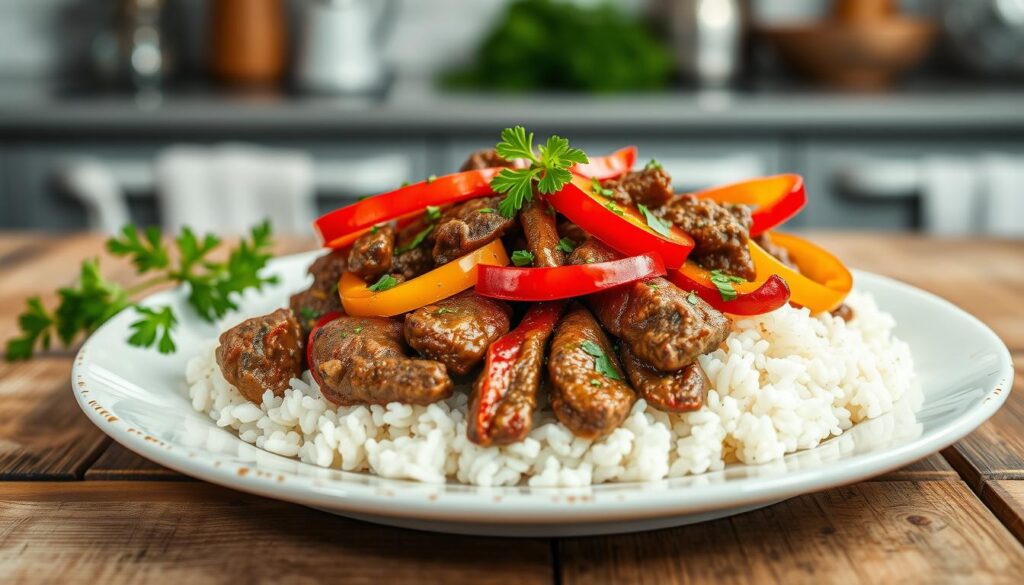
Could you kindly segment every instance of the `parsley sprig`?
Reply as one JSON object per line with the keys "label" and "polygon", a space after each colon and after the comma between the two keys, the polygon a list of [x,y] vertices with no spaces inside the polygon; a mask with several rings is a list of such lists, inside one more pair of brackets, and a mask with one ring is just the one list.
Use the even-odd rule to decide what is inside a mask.
{"label": "parsley sprig", "polygon": [[747,282],[745,279],[727,274],[720,270],[711,270],[710,282],[716,287],[721,296],[724,301],[731,301],[737,298],[738,294],[734,287],[734,284]]}
{"label": "parsley sprig", "polygon": [[621,377],[609,357],[600,345],[590,340],[587,340],[581,343],[580,348],[586,353],[595,358],[595,370],[607,378],[620,381]]}
{"label": "parsley sprig", "polygon": [[82,263],[78,277],[72,285],[57,290],[58,304],[51,312],[38,296],[28,298],[24,312],[18,318],[20,335],[7,341],[5,355],[8,361],[29,359],[37,349],[49,349],[54,337],[67,347],[81,335],[89,335],[105,322],[125,309],[133,308],[138,319],[130,324],[129,344],[141,347],[155,347],[162,353],[173,353],[176,349],[172,334],[179,320],[170,306],[144,306],[131,301],[132,297],[156,286],[168,284],[188,285],[188,302],[201,318],[210,322],[237,308],[236,295],[250,288],[261,289],[264,285],[277,282],[277,278],[260,274],[271,256],[271,227],[267,221],[255,227],[230,253],[226,261],[215,261],[209,257],[222,241],[212,234],[199,238],[187,227],[173,240],[176,263],[172,258],[172,249],[154,227],[141,232],[132,225],[125,226],[119,234],[106,242],[106,249],[115,256],[128,258],[140,274],[150,277],[131,287],[124,287],[103,277],[97,259],[88,259]]}
{"label": "parsley sprig", "polygon": [[641,203],[638,203],[637,206],[644,218],[648,226],[657,233],[665,237],[671,237],[672,234],[670,225],[651,211],[648,207]]}
{"label": "parsley sprig", "polygon": [[493,178],[490,184],[494,192],[506,194],[498,206],[499,213],[507,218],[511,218],[528,202],[532,200],[534,183],[541,194],[549,194],[557,192],[571,180],[572,176],[569,170],[574,164],[585,164],[590,161],[582,150],[570,147],[567,139],[554,135],[550,136],[545,144],[539,147],[539,155],[534,150],[533,142],[534,134],[525,130],[521,125],[502,130],[501,140],[496,146],[496,152],[502,158],[510,162],[519,159],[529,161],[529,167],[521,169],[506,168]]}

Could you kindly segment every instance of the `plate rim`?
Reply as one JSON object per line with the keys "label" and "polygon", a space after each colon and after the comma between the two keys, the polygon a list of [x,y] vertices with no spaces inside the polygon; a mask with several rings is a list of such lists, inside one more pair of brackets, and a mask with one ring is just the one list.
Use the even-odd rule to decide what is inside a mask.
{"label": "plate rim", "polygon": [[[960,314],[998,346],[997,383],[978,398],[977,403],[938,431],[894,447],[847,457],[814,468],[793,470],[777,476],[730,479],[705,486],[670,486],[671,479],[640,482],[602,484],[619,489],[637,489],[665,484],[664,489],[649,492],[648,497],[622,501],[579,497],[580,490],[602,489],[602,485],[578,488],[524,487],[466,487],[466,491],[431,495],[430,485],[442,491],[446,484],[426,484],[410,480],[382,478],[366,474],[380,481],[423,486],[423,494],[387,493],[374,486],[296,474],[247,473],[252,467],[228,461],[210,463],[188,451],[211,453],[205,449],[171,445],[130,427],[127,422],[111,415],[89,389],[87,370],[89,350],[99,337],[91,335],[78,351],[72,365],[71,388],[79,405],[93,423],[116,442],[139,455],[182,474],[247,493],[337,511],[385,517],[478,524],[551,524],[565,522],[598,522],[642,520],[661,516],[693,514],[780,500],[853,483],[897,469],[946,448],[983,424],[1005,403],[1011,391],[1014,373],[1011,353],[1005,344],[984,322],[940,296],[886,276],[855,269],[855,279],[877,280],[908,294],[923,295]],[[506,490],[529,490],[528,499],[504,501],[494,496]],[[178,288],[150,295],[145,301],[169,300],[182,291]],[[309,255],[304,253],[275,258],[276,263]],[[116,316],[97,331],[116,326]],[[258,449],[234,435],[232,439]]]}

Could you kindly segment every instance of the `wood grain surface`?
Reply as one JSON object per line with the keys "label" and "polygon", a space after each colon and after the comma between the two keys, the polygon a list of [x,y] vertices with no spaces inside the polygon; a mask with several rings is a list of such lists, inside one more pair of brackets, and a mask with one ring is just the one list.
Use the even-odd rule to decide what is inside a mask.
{"label": "wood grain surface", "polygon": [[[67,386],[72,350],[59,350],[21,364],[0,364],[0,394],[7,408],[0,420],[0,582],[202,583],[231,581],[263,583],[337,581],[364,583],[534,583],[829,582],[987,583],[1020,582],[1024,564],[1024,362],[1024,243],[992,240],[941,240],[903,236],[825,233],[811,236],[855,266],[902,279],[953,301],[991,326],[1013,350],[1018,375],[1007,405],[988,423],[944,452],[864,483],[800,497],[751,513],[701,525],[641,534],[565,540],[510,540],[441,536],[376,526],[219,488],[175,474],[109,441],[80,412]],[[81,259],[101,254],[102,239],[94,236],[53,236],[0,233],[0,342],[16,331],[14,320],[27,295],[40,293],[50,302],[56,287],[72,282]],[[104,258],[104,274],[127,285],[135,278],[130,266]],[[282,241],[281,254],[310,248],[311,240]]]}

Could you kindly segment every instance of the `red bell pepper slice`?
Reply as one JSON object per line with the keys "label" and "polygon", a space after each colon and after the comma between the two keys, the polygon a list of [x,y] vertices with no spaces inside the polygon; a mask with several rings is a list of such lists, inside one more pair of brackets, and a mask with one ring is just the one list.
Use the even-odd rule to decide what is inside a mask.
{"label": "red bell pepper slice", "polygon": [[775,274],[768,275],[763,280],[733,285],[737,292],[736,299],[725,300],[717,288],[711,282],[710,272],[689,261],[683,268],[671,272],[668,277],[671,282],[684,291],[692,291],[711,306],[721,312],[744,316],[763,314],[777,309],[787,303],[790,297],[790,290],[785,280]]}
{"label": "red bell pepper slice", "polygon": [[782,224],[792,218],[805,206],[807,201],[803,177],[796,174],[782,174],[752,179],[697,192],[696,196],[722,203],[742,204],[756,207],[752,213],[753,223],[750,232],[750,237],[755,237]]}
{"label": "red bell pepper slice", "polygon": [[553,267],[535,268],[479,265],[475,291],[482,296],[513,301],[544,301],[580,297],[628,283],[664,275],[667,271],[659,255],[649,253],[605,262]]}
{"label": "red bell pepper slice", "polygon": [[592,179],[607,180],[616,178],[629,172],[634,166],[637,156],[637,150],[635,146],[630,146],[621,149],[607,156],[590,158],[587,164],[577,164],[570,170],[575,174]]}
{"label": "red bell pepper slice", "polygon": [[316,322],[314,326],[310,331],[307,341],[306,355],[307,359],[307,366],[318,385],[323,385],[317,374],[317,368],[314,368],[312,362],[312,347],[314,338],[319,329],[331,322],[344,315],[344,313],[337,311],[331,311],[322,315]]}
{"label": "red bell pepper slice", "polygon": [[[491,344],[488,350],[484,369],[475,388],[469,414],[467,436],[474,443],[487,446],[494,442],[494,421],[500,402],[507,394],[510,388],[513,368],[517,361],[527,337],[533,335],[549,336],[566,306],[566,300],[532,305],[517,327]],[[528,426],[531,412],[516,411],[508,422],[511,428],[505,433],[511,439],[515,437],[524,438],[529,431]]]}
{"label": "red bell pepper slice", "polygon": [[324,246],[335,248],[343,247],[354,240],[360,233],[380,223],[411,214],[420,213],[427,205],[444,205],[464,201],[491,194],[490,180],[502,169],[496,167],[452,174],[416,183],[388,192],[373,196],[348,206],[337,209],[322,216],[313,223]]}

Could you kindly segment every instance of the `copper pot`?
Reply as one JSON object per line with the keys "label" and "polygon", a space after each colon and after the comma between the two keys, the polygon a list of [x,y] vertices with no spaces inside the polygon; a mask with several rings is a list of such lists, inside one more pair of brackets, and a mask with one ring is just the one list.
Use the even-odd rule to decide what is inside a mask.
{"label": "copper pot", "polygon": [[282,79],[286,60],[286,34],[285,11],[281,0],[212,0],[210,4],[210,66],[217,79],[230,83],[249,85],[274,85]]}

